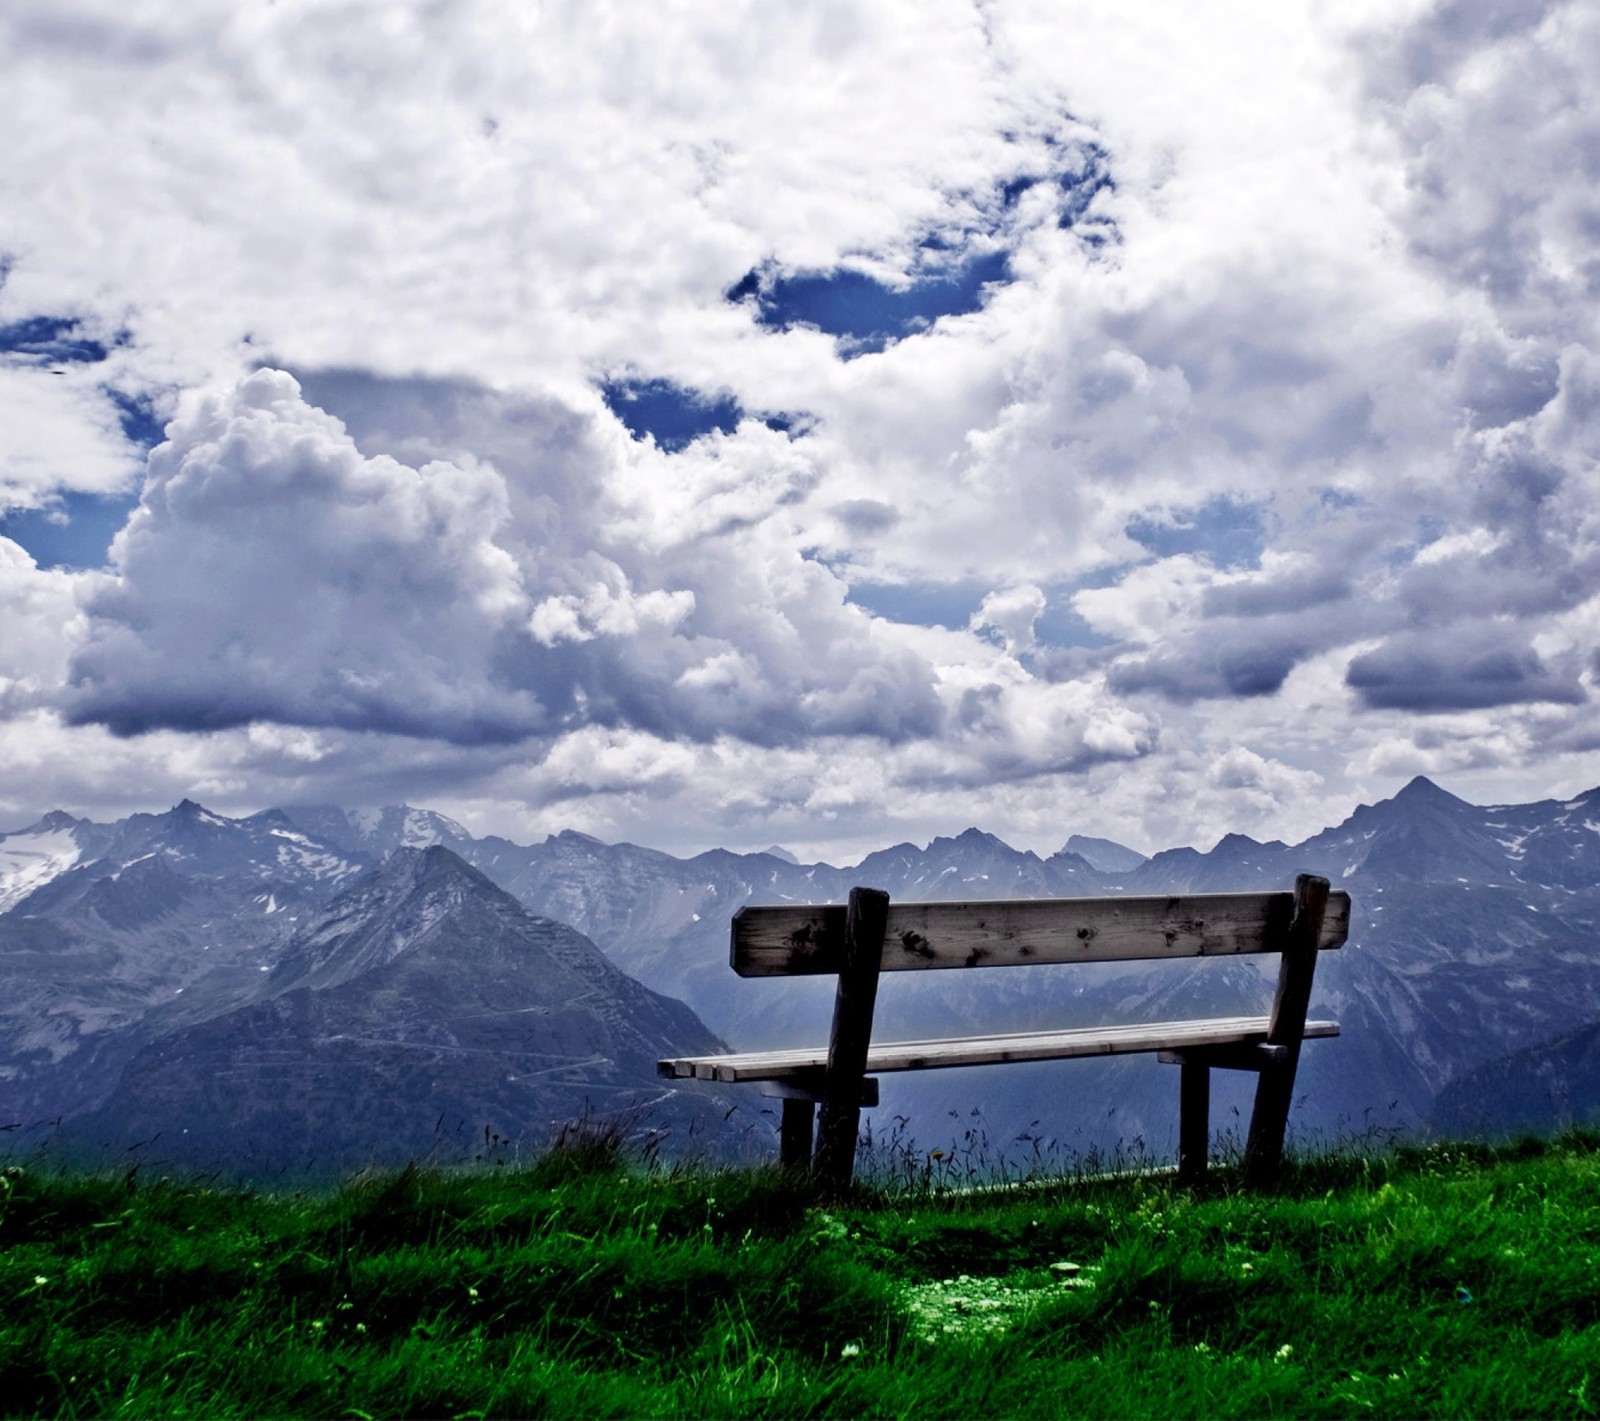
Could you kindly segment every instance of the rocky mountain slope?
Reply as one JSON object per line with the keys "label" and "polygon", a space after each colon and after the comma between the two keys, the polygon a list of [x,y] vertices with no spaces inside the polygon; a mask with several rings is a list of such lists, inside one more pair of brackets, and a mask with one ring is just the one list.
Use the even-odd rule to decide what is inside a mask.
{"label": "rocky mountain slope", "polygon": [[683,1004],[651,992],[613,967],[593,944],[569,927],[533,915],[447,849],[397,848],[380,867],[359,878],[289,939],[255,1001],[166,1032],[137,1051],[100,1107],[73,1122],[73,1136],[119,1144],[161,1137],[163,1154],[207,1166],[324,1171],[436,1155],[450,1158],[499,1138],[537,1146],[566,1120],[631,1115],[657,1136],[719,1135],[726,1104],[696,1090],[672,1090],[654,1079],[654,1061],[665,1052],[718,1050],[720,1043]]}
{"label": "rocky mountain slope", "polygon": [[233,821],[188,804],[100,827],[57,815],[0,841],[14,906],[0,917],[0,1083],[14,1145],[25,1148],[47,1121],[51,1138],[118,1147],[159,1136],[170,1155],[221,1160],[241,1151],[262,1169],[400,1158],[441,1145],[435,1135],[485,1126],[511,1140],[543,1141],[553,1123],[586,1113],[649,1108],[648,1128],[685,1135],[705,1129],[726,1144],[725,1105],[694,1091],[665,1096],[653,1070],[657,1055],[716,1048],[717,1040],[687,1007],[642,988],[571,927],[538,918],[445,848],[395,848],[386,855],[308,835],[276,811]]}

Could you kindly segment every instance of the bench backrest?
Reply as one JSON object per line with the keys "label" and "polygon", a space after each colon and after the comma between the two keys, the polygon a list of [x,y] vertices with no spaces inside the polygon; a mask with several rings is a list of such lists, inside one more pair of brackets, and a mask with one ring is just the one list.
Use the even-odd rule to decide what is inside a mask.
{"label": "bench backrest", "polygon": [[[1233,955],[1281,951],[1294,911],[1294,892],[1277,892],[890,904],[880,970],[891,971]],[[744,906],[732,919],[731,964],[744,977],[837,974],[844,961],[845,905],[783,906]],[[1317,947],[1335,949],[1347,941],[1350,895],[1330,892]]]}

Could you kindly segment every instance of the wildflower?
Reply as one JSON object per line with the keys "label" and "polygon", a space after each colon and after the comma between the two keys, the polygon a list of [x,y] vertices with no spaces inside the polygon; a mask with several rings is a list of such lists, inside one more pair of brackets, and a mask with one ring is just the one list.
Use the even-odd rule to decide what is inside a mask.
{"label": "wildflower", "polygon": [[1275,1360],[1282,1362],[1289,1360],[1292,1356],[1294,1351],[1292,1344],[1285,1343],[1278,1348],[1275,1354]]}
{"label": "wildflower", "polygon": [[1194,1346],[1193,1350],[1197,1353],[1202,1355],[1209,1354],[1211,1350],[1208,1343],[1203,1341]]}
{"label": "wildflower", "polygon": [[44,1287],[49,1281],[48,1277],[44,1275],[35,1275],[33,1280],[36,1287]]}
{"label": "wildflower", "polygon": [[840,1355],[842,1359],[847,1359],[854,1358],[860,1355],[861,1348],[858,1343],[851,1342],[843,1345],[841,1348]]}

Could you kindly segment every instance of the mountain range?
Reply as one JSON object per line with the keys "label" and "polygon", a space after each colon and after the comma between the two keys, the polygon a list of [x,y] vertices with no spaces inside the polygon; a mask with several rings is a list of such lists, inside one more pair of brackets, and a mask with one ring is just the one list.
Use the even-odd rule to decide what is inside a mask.
{"label": "mountain range", "polygon": [[[1476,807],[1423,779],[1294,845],[1229,835],[1207,852],[1180,847],[1150,856],[1077,832],[1045,858],[978,831],[880,850],[849,869],[718,849],[688,859],[566,831],[533,846],[479,836],[428,810],[289,806],[234,820],[191,804],[102,825],[58,813],[0,839],[0,1076],[16,1121],[58,1118],[84,1137],[123,1142],[159,1134],[169,1148],[285,1164],[415,1154],[447,1134],[519,1140],[583,1110],[638,1110],[670,1137],[725,1151],[771,1132],[759,1095],[665,1091],[649,1072],[655,1055],[824,1041],[833,986],[823,979],[741,981],[727,969],[728,920],[745,902],[839,902],[859,883],[907,900],[1225,891],[1288,886],[1297,872],[1321,872],[1353,896],[1351,942],[1320,963],[1313,1009],[1338,1017],[1344,1035],[1306,1049],[1294,1122],[1304,1138],[1555,1125],[1600,1114],[1600,1048],[1600,946],[1600,789],[1567,801]],[[1124,964],[980,974],[895,974],[879,995],[878,1037],[1026,1029],[1265,1008],[1272,980],[1257,962]],[[999,1144],[1052,1139],[1071,1150],[1133,1145],[1169,1153],[1175,1129],[1175,1074],[1145,1058],[886,1079],[879,1125],[906,1118],[925,1147],[970,1128],[974,1110]],[[1246,1082],[1221,1078],[1213,1120],[1244,1108]]]}
{"label": "mountain range", "polygon": [[653,1068],[662,1053],[716,1050],[722,1044],[684,1004],[643,988],[572,927],[538,917],[443,845],[413,846],[400,834],[388,851],[354,852],[300,831],[279,812],[231,821],[187,801],[171,811],[100,826],[58,814],[0,841],[0,889],[16,899],[0,920],[0,1077],[18,1146],[28,1146],[48,1120],[52,1142],[83,1153],[151,1144],[161,1160],[249,1175],[326,1173],[420,1157],[505,1156],[586,1115],[637,1120],[640,1129],[722,1150],[735,1143],[723,1120],[730,1103],[704,1091],[665,1091]]}

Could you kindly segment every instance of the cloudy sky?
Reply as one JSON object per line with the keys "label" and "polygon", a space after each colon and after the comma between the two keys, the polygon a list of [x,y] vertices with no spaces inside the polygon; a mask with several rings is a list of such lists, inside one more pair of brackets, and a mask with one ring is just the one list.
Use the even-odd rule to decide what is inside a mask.
{"label": "cloudy sky", "polygon": [[523,841],[566,827],[676,850],[781,844],[835,859],[976,824],[1041,852],[1082,831],[1153,849],[1238,831],[1296,839],[1424,773],[1479,801],[1560,797],[1600,783],[1600,109],[1600,9],[1583,3],[1262,0],[1218,6],[1109,0],[687,0],[669,5],[513,0],[11,0],[0,8],[0,627],[0,829],[59,806],[101,818],[193,798],[234,813],[286,802],[421,803]]}

